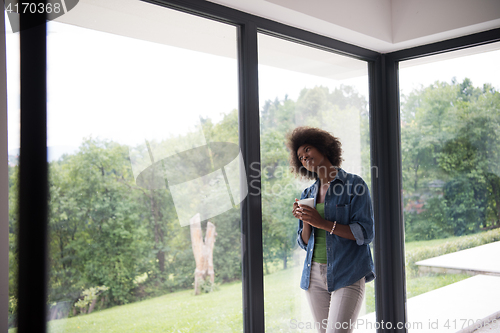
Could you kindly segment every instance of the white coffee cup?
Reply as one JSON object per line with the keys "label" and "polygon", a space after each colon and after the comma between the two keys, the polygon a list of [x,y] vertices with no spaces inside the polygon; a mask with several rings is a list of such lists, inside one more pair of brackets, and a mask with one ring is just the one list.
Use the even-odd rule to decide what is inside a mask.
{"label": "white coffee cup", "polygon": [[314,208],[314,198],[305,198],[307,199],[302,199],[297,202],[301,205],[304,205]]}

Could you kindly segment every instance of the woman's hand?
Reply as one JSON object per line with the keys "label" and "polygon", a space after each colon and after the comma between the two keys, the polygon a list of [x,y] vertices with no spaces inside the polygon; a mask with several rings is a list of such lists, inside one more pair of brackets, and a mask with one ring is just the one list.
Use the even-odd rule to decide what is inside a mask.
{"label": "woman's hand", "polygon": [[[292,212],[295,217],[303,221],[302,240],[307,245],[311,232],[312,227],[314,227],[325,230],[330,232],[333,226],[333,222],[323,219],[319,213],[316,209],[305,205],[300,205],[297,203],[298,199],[295,199]],[[349,226],[336,223],[334,234],[347,239],[354,240],[355,239]]]}
{"label": "woman's hand", "polygon": [[[311,234],[312,228],[308,223],[303,223],[302,225],[302,229],[301,236],[303,243],[307,245]],[[301,219],[302,217],[302,212],[299,207],[298,201],[299,201],[296,197],[293,206],[292,213],[297,219]]]}
{"label": "woman's hand", "polygon": [[302,221],[311,225],[312,226],[323,229],[326,227],[327,221],[321,217],[321,216],[318,211],[314,208],[304,205],[299,205],[299,207],[297,210],[299,217]]}
{"label": "woman's hand", "polygon": [[295,203],[294,201],[293,206],[292,213],[295,218],[300,219],[301,217],[298,211],[299,208],[298,203],[299,200],[296,197],[295,199]]}

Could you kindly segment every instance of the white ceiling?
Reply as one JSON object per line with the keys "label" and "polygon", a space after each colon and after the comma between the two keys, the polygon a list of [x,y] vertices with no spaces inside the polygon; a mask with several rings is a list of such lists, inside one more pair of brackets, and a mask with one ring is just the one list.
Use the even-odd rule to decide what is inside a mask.
{"label": "white ceiling", "polygon": [[[500,27],[500,0],[210,0],[216,3],[309,31],[382,53],[386,53],[488,30]],[[193,45],[204,48],[211,53],[232,56],[235,50],[227,50],[222,41],[221,45],[207,42],[205,35],[220,35],[222,40],[227,37],[222,31],[215,32],[213,27],[204,27],[203,20],[141,1],[137,0],[80,0],[78,5],[71,11],[57,19],[57,21],[97,30],[155,42],[189,48]],[[183,31],[183,34],[165,34],[166,31]],[[186,38],[186,34],[191,34],[190,38]]]}
{"label": "white ceiling", "polygon": [[[56,21],[89,29],[137,39],[235,59],[237,58],[237,30],[235,26],[207,19],[136,0],[80,0],[77,6],[66,14],[59,17]],[[367,67],[365,62],[265,35],[259,33],[259,64],[265,65],[332,79],[343,79],[367,75]],[[56,27],[51,27],[49,33],[59,33]],[[80,38],[76,34],[74,38]]]}
{"label": "white ceiling", "polygon": [[379,52],[385,53],[453,38],[488,30],[500,27],[500,0],[210,0],[213,2],[299,28],[330,37]]}

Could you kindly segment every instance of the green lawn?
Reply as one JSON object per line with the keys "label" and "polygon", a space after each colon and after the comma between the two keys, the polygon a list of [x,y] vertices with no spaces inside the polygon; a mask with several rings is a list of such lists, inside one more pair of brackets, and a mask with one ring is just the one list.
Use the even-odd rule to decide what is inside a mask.
{"label": "green lawn", "polygon": [[472,276],[465,274],[434,274],[436,275],[431,275],[412,278],[407,280],[407,299],[445,286],[463,280]]}
{"label": "green lawn", "polygon": [[[242,286],[240,281],[235,283],[221,285],[217,291],[207,294],[195,296],[192,290],[176,292],[155,298],[122,306],[118,306],[87,315],[81,315],[67,319],[57,320],[49,322],[49,332],[120,332],[235,332],[242,331]],[[264,280],[265,302],[265,318],[266,332],[285,332],[290,331],[291,320],[304,321],[310,321],[309,309],[304,297],[304,293],[299,286],[301,264],[286,270],[281,270],[265,276]],[[458,275],[448,274],[417,277],[407,280],[407,290],[408,298],[433,290],[469,277],[468,275]],[[366,284],[366,314],[375,311],[374,288],[374,282]],[[434,245],[439,245],[437,241],[429,241]],[[11,329],[8,333],[14,333],[16,329]],[[413,248],[421,245],[412,243]]]}
{"label": "green lawn", "polygon": [[[221,285],[220,290],[212,293],[195,296],[192,290],[177,292],[163,296],[131,304],[115,307],[87,315],[81,315],[73,318],[50,321],[49,326],[49,332],[114,332],[118,333],[129,332],[231,332],[242,331],[242,300],[241,283]],[[15,331],[10,329],[9,333]]]}
{"label": "green lawn", "polygon": [[[241,282],[221,285],[217,291],[195,297],[192,290],[176,292],[152,299],[112,308],[86,315],[81,315],[67,319],[56,320],[49,322],[49,332],[141,332],[235,332],[242,331],[242,289]],[[294,267],[265,276],[264,284],[265,292],[265,312],[266,332],[286,332],[290,330],[290,323],[292,319],[307,321],[310,317],[308,306],[303,298],[304,292],[299,286],[300,271],[298,267]],[[11,329],[8,333],[14,333],[16,329]],[[368,284],[373,290],[373,283]]]}

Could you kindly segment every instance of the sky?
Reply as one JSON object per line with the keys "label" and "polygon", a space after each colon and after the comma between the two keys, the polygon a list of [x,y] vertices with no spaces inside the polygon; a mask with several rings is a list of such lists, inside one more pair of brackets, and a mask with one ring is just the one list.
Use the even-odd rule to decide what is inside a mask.
{"label": "sky", "polygon": [[[412,90],[431,85],[437,81],[442,81],[450,83],[454,76],[458,82],[462,82],[465,78],[469,78],[475,87],[481,87],[486,83],[490,83],[495,87],[497,91],[500,91],[500,50],[494,50],[488,52],[464,56],[446,60],[431,62],[426,64],[408,67],[413,61],[409,61],[401,64],[400,75],[399,81],[401,94],[409,94]],[[460,52],[453,52],[459,56]],[[497,43],[497,47],[500,48],[500,43]],[[429,57],[430,60],[438,57]]]}
{"label": "sky", "polygon": [[[48,146],[78,147],[84,138],[89,136],[109,139],[131,145],[143,144],[145,140],[160,140],[171,135],[177,135],[196,128],[202,118],[210,117],[215,123],[238,106],[238,76],[237,61],[233,59],[76,27],[51,21],[48,30]],[[431,84],[438,80],[449,82],[454,77],[460,82],[467,76],[477,87],[489,82],[500,91],[500,50],[400,69],[400,88],[403,95],[414,89]],[[342,84],[354,86],[356,90],[368,100],[368,76],[362,76],[340,81],[262,65],[259,68],[259,96],[261,105],[267,100],[290,98],[295,100],[302,89],[322,85],[332,90]],[[10,32],[7,37],[8,106],[9,150],[19,148],[19,34]],[[236,47],[236,39],[230,42]]]}

